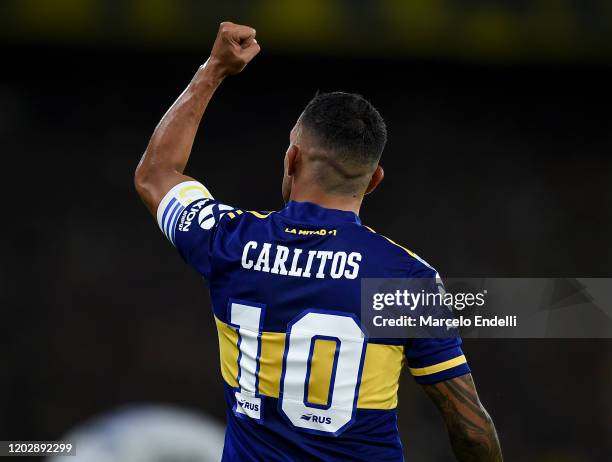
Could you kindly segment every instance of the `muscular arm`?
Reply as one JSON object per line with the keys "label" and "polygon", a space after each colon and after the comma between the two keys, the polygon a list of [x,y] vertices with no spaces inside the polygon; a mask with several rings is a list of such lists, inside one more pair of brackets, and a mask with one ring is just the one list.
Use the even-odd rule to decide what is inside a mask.
{"label": "muscular arm", "polygon": [[479,400],[471,374],[467,374],[456,378],[430,385],[423,385],[424,389],[440,411],[446,424],[453,450],[458,462],[502,462],[501,450],[493,421]]}
{"label": "muscular arm", "polygon": [[135,173],[135,184],[137,191],[151,213],[155,215],[158,206],[163,197],[174,185],[192,179],[183,173],[190,155],[196,133],[205,110],[216,89],[227,75],[239,73],[260,50],[255,37],[255,30],[250,27],[224,22],[220,26],[210,57],[206,63],[200,67],[187,87],[162,118],[155,130]]}

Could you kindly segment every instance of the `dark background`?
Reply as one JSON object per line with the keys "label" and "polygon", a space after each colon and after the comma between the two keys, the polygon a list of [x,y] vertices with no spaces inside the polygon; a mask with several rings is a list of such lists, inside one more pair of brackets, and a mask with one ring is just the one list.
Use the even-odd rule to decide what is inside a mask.
{"label": "dark background", "polygon": [[[57,439],[85,419],[126,403],[162,402],[187,407],[225,420],[217,342],[208,295],[199,277],[181,261],[140,202],[132,186],[133,171],[158,120],[206,58],[220,16],[201,16],[203,28],[197,39],[145,43],[142,37],[123,43],[109,26],[109,40],[79,32],[37,35],[14,24],[14,32],[1,35],[4,55],[0,83],[0,133],[5,191],[1,271],[3,331],[0,439]],[[612,260],[611,170],[612,132],[612,68],[603,39],[590,55],[579,46],[561,55],[524,45],[494,49],[489,53],[462,51],[429,52],[428,42],[391,53],[382,45],[361,50],[359,38],[337,47],[296,42],[297,51],[276,35],[267,49],[265,28],[254,22],[263,51],[242,75],[226,80],[208,108],[187,170],[223,201],[246,209],[275,210],[283,206],[280,194],[282,163],[290,128],[315,91],[343,90],[362,93],[380,110],[388,124],[389,142],[382,161],[387,177],[377,192],[366,199],[362,212],[363,222],[422,255],[445,276],[609,277]],[[603,340],[468,340],[465,347],[483,402],[494,417],[507,461],[608,461],[612,456],[612,342]],[[409,460],[449,460],[449,448],[441,421],[421,390],[406,375],[400,391],[400,428]]]}

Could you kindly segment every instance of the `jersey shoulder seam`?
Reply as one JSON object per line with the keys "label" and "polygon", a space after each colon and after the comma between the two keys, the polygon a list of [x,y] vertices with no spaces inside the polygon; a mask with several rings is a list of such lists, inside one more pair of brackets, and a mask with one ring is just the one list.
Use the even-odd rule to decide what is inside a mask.
{"label": "jersey shoulder seam", "polygon": [[436,271],[434,267],[432,266],[426,261],[419,256],[414,252],[407,248],[399,244],[393,240],[386,236],[377,232],[372,228],[366,225],[361,225],[372,233],[384,239],[391,244],[396,247],[402,250],[406,253],[412,258],[418,261],[427,267],[434,271]]}

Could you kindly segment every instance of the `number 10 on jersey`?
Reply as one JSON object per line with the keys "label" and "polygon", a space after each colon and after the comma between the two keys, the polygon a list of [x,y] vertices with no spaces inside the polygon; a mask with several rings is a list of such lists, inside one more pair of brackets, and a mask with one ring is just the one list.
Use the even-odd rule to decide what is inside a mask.
{"label": "number 10 on jersey", "polygon": [[[309,432],[337,435],[349,426],[354,416],[366,345],[365,335],[354,317],[346,313],[311,309],[304,312],[288,324],[280,385],[279,412],[296,428]],[[260,363],[262,326],[266,306],[249,302],[231,302],[229,312],[229,322],[238,332],[238,379],[239,390],[235,391],[236,405],[233,411],[240,417],[246,417],[261,422],[264,416],[262,399],[258,392],[258,379]],[[313,355],[317,341],[334,342],[335,348],[331,368],[331,375],[326,403],[312,403],[307,400],[314,359]]]}

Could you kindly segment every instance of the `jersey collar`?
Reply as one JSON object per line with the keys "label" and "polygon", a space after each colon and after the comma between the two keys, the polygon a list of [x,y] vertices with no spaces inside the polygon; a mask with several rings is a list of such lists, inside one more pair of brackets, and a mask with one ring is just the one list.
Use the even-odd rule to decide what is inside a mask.
{"label": "jersey collar", "polygon": [[304,223],[329,224],[351,223],[362,224],[359,216],[353,212],[334,209],[325,208],[310,202],[302,202],[290,201],[285,208],[277,212],[282,216],[286,217],[293,221]]}

